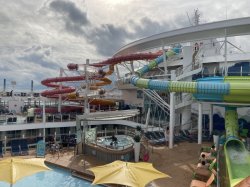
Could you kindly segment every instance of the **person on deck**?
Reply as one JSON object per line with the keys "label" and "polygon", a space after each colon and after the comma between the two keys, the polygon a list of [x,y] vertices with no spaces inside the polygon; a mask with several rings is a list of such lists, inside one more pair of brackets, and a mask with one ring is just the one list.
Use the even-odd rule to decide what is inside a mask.
{"label": "person on deck", "polygon": [[168,146],[169,138],[169,127],[167,127],[164,133],[166,144],[166,146]]}

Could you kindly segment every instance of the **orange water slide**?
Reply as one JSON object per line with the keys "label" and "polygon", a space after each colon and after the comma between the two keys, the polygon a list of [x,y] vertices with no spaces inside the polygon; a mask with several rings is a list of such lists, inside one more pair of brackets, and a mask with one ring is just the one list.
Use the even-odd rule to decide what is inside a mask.
{"label": "orange water slide", "polygon": [[[42,92],[41,95],[45,97],[54,97],[59,94],[65,94],[74,92],[76,89],[76,88],[68,86],[64,86],[57,83],[66,82],[80,81],[85,80],[85,76],[72,76],[70,77],[61,77],[49,78],[42,81],[41,82],[42,85],[49,87],[56,88],[53,90],[47,90]],[[92,78],[94,78],[93,76]],[[97,76],[96,78],[98,78]],[[61,89],[60,87],[61,85]]]}
{"label": "orange water slide", "polygon": [[[50,78],[46,79],[41,82],[44,86],[55,88],[54,90],[47,90],[41,93],[42,96],[50,98],[58,98],[60,93],[61,94],[68,94],[63,96],[62,97],[63,100],[66,99],[70,101],[80,102],[84,100],[84,98],[82,97],[77,97],[77,94],[73,92],[75,92],[76,88],[62,85],[60,89],[60,83],[63,82],[67,82],[80,81],[85,80],[85,76],[73,76],[69,77],[60,77]],[[91,76],[90,79],[99,81],[92,84],[91,84],[90,88],[93,89],[98,89],[98,87],[106,85],[111,84],[112,81],[105,77],[99,76]],[[93,98],[95,99],[89,99],[89,103],[92,105],[109,106],[115,106],[115,102],[113,100],[103,99]]]}
{"label": "orange water slide", "polygon": [[[112,81],[106,77],[105,76],[111,75],[114,71],[114,65],[125,61],[140,60],[150,60],[155,58],[160,55],[161,51],[156,53],[140,53],[127,55],[123,56],[113,57],[104,61],[98,62],[100,63],[90,64],[90,66],[99,67],[101,67],[109,65],[109,70],[106,72],[99,70],[98,75],[90,76],[89,80],[94,80],[96,81],[90,84],[90,89],[92,90],[97,89],[101,86],[104,86],[112,83]],[[85,76],[72,76],[70,77],[61,77],[49,78],[42,81],[41,82],[42,85],[49,87],[56,88],[52,90],[47,90],[42,92],[41,95],[45,97],[54,98],[58,98],[60,93],[61,94],[68,94],[68,96],[62,96],[66,99],[66,97],[71,100],[74,101],[80,101],[85,99],[81,97],[76,97],[78,96],[74,93],[76,89],[76,88],[69,86],[65,86],[58,83],[67,82],[80,81],[85,80]],[[113,106],[115,104],[114,101],[102,99],[89,99],[90,103],[94,105],[109,105]],[[74,64],[72,63],[67,66],[69,70],[78,70],[78,64]]]}

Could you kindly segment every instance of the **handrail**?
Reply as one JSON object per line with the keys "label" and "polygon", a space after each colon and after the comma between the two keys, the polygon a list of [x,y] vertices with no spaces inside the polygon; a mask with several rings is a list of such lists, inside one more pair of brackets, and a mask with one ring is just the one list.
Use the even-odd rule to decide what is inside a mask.
{"label": "handrail", "polygon": [[169,107],[160,102],[149,93],[145,90],[147,89],[143,89],[143,92],[152,100],[165,112],[168,114],[169,114]]}
{"label": "handrail", "polygon": [[169,110],[169,106],[170,107],[168,103],[165,102],[162,98],[163,97],[160,97],[158,93],[154,90],[148,90],[147,89],[148,93],[150,93],[156,97],[156,99],[158,99],[162,104],[166,105]]}

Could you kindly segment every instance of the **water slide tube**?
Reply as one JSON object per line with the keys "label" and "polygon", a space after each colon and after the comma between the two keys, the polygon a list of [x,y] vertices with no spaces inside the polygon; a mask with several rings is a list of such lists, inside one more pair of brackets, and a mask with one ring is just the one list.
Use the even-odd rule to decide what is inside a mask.
{"label": "water slide tube", "polygon": [[240,182],[250,175],[250,156],[246,149],[244,144],[243,143],[243,142],[238,139],[238,119],[237,108],[235,107],[226,107],[225,110],[225,120],[227,140],[224,146],[224,150],[227,168],[227,172],[229,179],[229,183],[230,187],[233,187]]}
{"label": "water slide tube", "polygon": [[[68,86],[63,86],[63,84],[60,90],[60,85],[57,83],[65,82],[76,81],[80,81],[85,80],[85,76],[73,76],[71,77],[61,77],[49,78],[42,81],[41,83],[46,86],[49,87],[56,88],[53,90],[47,90],[41,93],[42,96],[52,98],[58,98],[59,96],[59,94],[70,94],[70,93],[75,92],[76,88]],[[114,106],[115,104],[115,102],[111,100],[103,99],[89,99],[89,101],[92,105],[109,106]],[[95,84],[98,86],[107,85],[105,84],[109,84],[112,82],[110,80],[104,77],[104,78],[94,75],[96,76],[91,76],[91,79],[100,80],[101,80],[101,82]],[[76,102],[84,100],[84,98],[80,97],[79,98],[69,95],[69,96],[68,100],[72,101],[76,101]],[[67,97],[68,96],[64,96],[63,99],[66,99]]]}
{"label": "water slide tube", "polygon": [[[98,87],[103,86],[110,84],[111,84],[111,80],[110,80],[104,76],[106,76],[111,75],[114,71],[114,65],[120,63],[124,61],[135,60],[148,60],[153,59],[160,55],[161,51],[156,53],[142,53],[132,54],[124,56],[114,57],[98,63],[92,64],[89,65],[96,67],[102,67],[108,65],[109,65],[109,70],[106,72],[99,72],[98,71],[99,75],[93,76],[92,75],[90,79],[96,80],[100,81],[90,85],[90,89],[93,90],[98,89]],[[77,99],[76,94],[72,93],[76,90],[74,87],[66,86],[61,86],[57,83],[75,81],[80,81],[85,80],[85,76],[72,76],[70,77],[61,77],[49,78],[41,82],[44,86],[55,88],[54,90],[47,90],[41,93],[42,96],[52,98],[58,98],[60,93],[61,94],[68,94],[68,98],[73,101],[81,101],[85,98],[78,98]],[[110,100],[100,99],[93,99],[89,101],[93,105],[103,105],[108,106],[106,105],[114,106],[115,102]],[[79,65],[71,63],[67,66],[69,70],[78,70]],[[64,96],[63,99],[67,99]]]}
{"label": "water slide tube", "polygon": [[[207,78],[199,79],[195,82],[171,81],[146,79],[140,78],[143,74],[151,70],[163,61],[163,56],[159,56],[159,57],[152,61],[147,65],[137,71],[135,75],[131,76],[130,81],[132,84],[140,88],[156,90],[168,92],[181,92],[192,93],[194,97],[198,100],[205,101],[222,102],[233,103],[250,103],[250,99],[249,95],[250,91],[250,77],[211,77]],[[250,174],[250,157],[247,153],[244,144],[238,138],[238,119],[236,107],[226,107],[226,130],[227,140],[224,146],[225,155],[227,167],[227,171],[229,176],[230,187],[234,186],[245,178]],[[180,52],[180,49],[175,48],[166,52],[166,58],[172,57]]]}

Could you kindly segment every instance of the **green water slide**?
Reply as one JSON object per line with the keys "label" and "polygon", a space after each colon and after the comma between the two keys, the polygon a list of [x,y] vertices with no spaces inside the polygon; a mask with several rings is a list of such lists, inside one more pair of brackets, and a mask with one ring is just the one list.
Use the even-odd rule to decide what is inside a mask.
{"label": "green water slide", "polygon": [[[168,92],[181,92],[192,93],[195,99],[202,101],[224,102],[231,103],[250,103],[250,80],[249,76],[245,77],[209,77],[200,79],[195,82],[171,81],[141,78],[143,74],[151,70],[159,64],[163,62],[163,58],[164,57],[160,56],[146,65],[142,68],[136,71],[136,75],[131,77],[130,82],[134,85],[140,88],[143,88]],[[225,126],[227,140],[224,146],[225,157],[227,166],[227,170],[230,187],[232,187],[248,176],[250,176],[250,156],[245,147],[242,141],[238,140],[238,120],[237,107],[228,107],[227,105],[226,110],[225,118],[226,128]],[[171,57],[179,53],[179,49],[173,49],[166,52],[166,58]]]}
{"label": "green water slide", "polygon": [[230,187],[234,187],[234,186],[245,178],[250,175],[250,155],[248,151],[247,151],[243,142],[238,139],[238,121],[237,108],[235,107],[226,107],[225,119],[226,123],[226,131],[227,141],[224,146],[224,150],[227,168],[227,172],[228,174]]}

